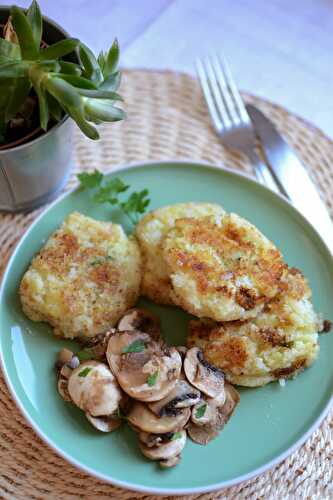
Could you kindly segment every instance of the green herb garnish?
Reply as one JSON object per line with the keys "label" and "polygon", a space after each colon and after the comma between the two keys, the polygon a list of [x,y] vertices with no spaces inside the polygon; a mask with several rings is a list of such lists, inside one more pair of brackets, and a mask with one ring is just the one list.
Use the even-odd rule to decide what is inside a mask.
{"label": "green herb garnish", "polygon": [[99,188],[99,189],[93,197],[93,200],[98,203],[110,203],[111,205],[115,205],[120,202],[118,200],[118,195],[123,192],[127,191],[130,186],[125,184],[119,177],[112,179]]}
{"label": "green herb garnish", "polygon": [[203,417],[206,411],[207,407],[207,403],[205,403],[198,407],[195,413],[196,418],[198,418],[198,419]]}
{"label": "green herb garnish", "polygon": [[137,224],[140,215],[144,213],[150,202],[150,199],[148,198],[149,190],[145,189],[139,192],[133,192],[129,197],[127,201],[120,204],[120,206],[123,211],[134,225]]}
{"label": "green herb garnish", "polygon": [[142,339],[138,339],[134,341],[122,350],[122,353],[132,353],[141,352],[145,350],[145,343]]}
{"label": "green herb garnish", "polygon": [[92,189],[95,191],[92,198],[94,202],[101,204],[107,203],[120,209],[128,218],[133,225],[137,224],[139,218],[146,210],[150,202],[148,189],[144,189],[138,192],[133,192],[125,199],[121,199],[120,196],[128,190],[130,186],[125,184],[121,179],[117,177],[107,181],[103,173],[95,169],[93,172],[83,172],[77,175],[80,182],[80,189]]}
{"label": "green herb garnish", "polygon": [[171,440],[171,441],[179,439],[182,437],[182,433],[178,431],[179,432],[175,432],[172,437]]}
{"label": "green herb garnish", "polygon": [[80,186],[82,189],[91,188],[95,188],[101,185],[102,182],[104,177],[102,173],[96,169],[92,172],[84,172],[80,173],[77,175],[78,179],[80,182]]}
{"label": "green herb garnish", "polygon": [[155,385],[159,374],[159,370],[156,370],[153,374],[149,375],[147,379],[147,383],[149,386],[153,386]]}
{"label": "green herb garnish", "polygon": [[93,368],[87,367],[86,367],[77,375],[80,377],[85,377],[89,374],[92,369]]}
{"label": "green herb garnish", "polygon": [[90,351],[91,350],[86,349],[84,350],[82,350],[77,353],[76,354],[76,355],[80,361],[85,361],[95,359]]}

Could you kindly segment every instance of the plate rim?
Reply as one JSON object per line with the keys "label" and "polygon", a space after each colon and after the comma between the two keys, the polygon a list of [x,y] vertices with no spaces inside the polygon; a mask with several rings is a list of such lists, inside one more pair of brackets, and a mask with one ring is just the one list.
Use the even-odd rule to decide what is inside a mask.
{"label": "plate rim", "polygon": [[[84,465],[59,448],[37,425],[17,396],[4,362],[4,356],[0,348],[0,365],[8,389],[17,407],[33,430],[55,453],[78,469],[107,483],[132,491],[161,495],[179,495],[210,492],[229,487],[248,481],[264,473],[282,462],[303,445],[307,439],[311,436],[324,420],[333,404],[333,393],[328,400],[322,411],[309,429],[289,448],[270,461],[246,474],[207,486],[201,486],[186,488],[160,488],[144,486],[138,484],[112,478],[89,467]],[[313,230],[328,253],[333,263],[333,255],[323,239],[316,229],[291,202],[282,195],[261,184],[247,173],[227,167],[220,163],[213,164],[205,161],[185,159],[170,159],[161,160],[149,160],[116,165],[110,172],[102,172],[106,175],[112,175],[123,170],[128,170],[151,165],[164,166],[174,163],[185,165],[203,167],[218,171],[224,171],[237,177],[241,177],[262,188],[288,205],[302,220],[308,226]],[[3,297],[8,274],[16,255],[31,231],[48,212],[65,198],[76,192],[79,186],[75,187],[64,193],[55,200],[41,212],[21,238],[10,257],[3,275],[0,288],[0,304]]]}

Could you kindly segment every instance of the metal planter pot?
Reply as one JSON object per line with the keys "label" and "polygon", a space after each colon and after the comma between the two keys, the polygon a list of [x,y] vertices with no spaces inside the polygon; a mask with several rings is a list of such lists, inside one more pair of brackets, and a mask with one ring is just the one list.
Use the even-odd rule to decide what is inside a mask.
{"label": "metal planter pot", "polygon": [[71,169],[71,155],[73,147],[73,122],[67,115],[63,120],[46,133],[34,140],[20,146],[5,150],[0,150],[0,210],[14,212],[32,210],[54,198],[66,183]]}
{"label": "metal planter pot", "polygon": [[[71,155],[73,148],[73,122],[67,115],[47,132],[30,141],[17,146],[0,149],[0,211],[16,212],[32,210],[54,198],[66,183],[71,169]],[[69,36],[63,29],[47,18],[43,18],[43,38],[50,45]],[[0,25],[7,20],[9,13],[9,7],[0,7]],[[71,61],[76,62],[75,57]]]}

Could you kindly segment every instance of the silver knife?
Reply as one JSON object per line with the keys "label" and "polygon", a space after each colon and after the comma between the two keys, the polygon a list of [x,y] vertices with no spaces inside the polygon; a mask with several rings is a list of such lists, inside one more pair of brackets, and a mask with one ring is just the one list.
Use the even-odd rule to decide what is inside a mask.
{"label": "silver knife", "polygon": [[327,209],[324,203],[321,199],[314,184],[311,179],[304,166],[291,148],[282,137],[273,124],[259,109],[252,105],[246,105],[247,110],[261,144],[268,163],[274,175],[293,205],[301,212],[314,227],[325,242],[331,253],[333,254],[333,224]]}

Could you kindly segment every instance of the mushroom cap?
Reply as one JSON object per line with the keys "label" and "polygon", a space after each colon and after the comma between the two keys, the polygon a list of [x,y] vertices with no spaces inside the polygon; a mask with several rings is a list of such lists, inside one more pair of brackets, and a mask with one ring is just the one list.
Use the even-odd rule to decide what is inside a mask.
{"label": "mushroom cap", "polygon": [[[191,421],[198,426],[213,425],[216,423],[218,410],[214,403],[208,401],[202,400],[192,408],[191,417]],[[204,412],[200,412],[200,410],[203,406],[204,404]]]}
{"label": "mushroom cap", "polygon": [[224,405],[218,408],[218,415],[217,424],[221,430],[226,423],[227,423],[234,411],[240,400],[240,396],[237,390],[230,384],[226,382],[225,387],[225,392],[226,396]]}
{"label": "mushroom cap", "polygon": [[185,380],[178,379],[174,387],[167,395],[167,396],[160,400],[149,404],[148,405],[151,411],[153,411],[156,415],[161,416],[169,415],[169,417],[178,413],[179,409],[190,407],[196,404],[200,400],[201,396],[200,391],[192,386]]}
{"label": "mushroom cap", "polygon": [[134,331],[132,330],[140,331],[149,335],[156,340],[160,339],[160,322],[159,318],[147,309],[139,308],[135,308],[128,310],[120,320],[118,324],[118,330],[121,331]]}
{"label": "mushroom cap", "polygon": [[159,465],[163,468],[168,468],[172,467],[176,465],[180,462],[181,458],[181,455],[179,455],[170,458],[166,460],[161,460],[159,463]]}
{"label": "mushroom cap", "polygon": [[139,445],[142,452],[146,457],[155,460],[167,460],[177,456],[180,454],[184,447],[186,442],[186,431],[182,430],[179,435],[176,439],[172,439],[158,446],[154,447],[148,447],[139,440]]}
{"label": "mushroom cap", "polygon": [[206,426],[199,426],[190,421],[187,427],[187,431],[189,436],[195,443],[203,445],[207,445],[211,440],[217,437],[219,433],[214,427]]}
{"label": "mushroom cap", "polygon": [[191,413],[190,409],[182,409],[178,415],[172,416],[157,417],[147,406],[140,402],[135,402],[127,417],[128,421],[137,429],[139,429],[148,433],[159,434],[164,434],[170,432],[176,431],[184,427],[189,419]]}
{"label": "mushroom cap", "polygon": [[102,417],[96,417],[92,416],[89,412],[86,412],[85,414],[88,421],[98,430],[105,433],[114,431],[116,429],[122,424],[122,420],[118,418]]}
{"label": "mushroom cap", "polygon": [[104,416],[113,414],[117,410],[122,394],[118,384],[114,376],[107,365],[103,363],[95,361],[86,361],[73,371],[68,382],[68,389],[71,399],[79,408],[93,416]]}
{"label": "mushroom cap", "polygon": [[57,386],[58,388],[58,392],[64,401],[69,402],[71,401],[71,398],[68,391],[68,380],[67,380],[63,378],[59,378]]}
{"label": "mushroom cap", "polygon": [[[166,347],[160,343],[152,340],[150,336],[144,333],[136,331],[127,331],[125,332],[119,332],[110,338],[107,351],[107,358],[111,369],[123,390],[133,398],[142,401],[156,401],[162,399],[172,390],[176,383],[180,373],[182,364],[180,355],[176,349]],[[141,342],[141,347],[132,350],[135,352],[128,352],[135,344]]]}
{"label": "mushroom cap", "polygon": [[189,382],[194,386],[205,394],[213,398],[220,394],[224,386],[224,376],[223,372],[214,366],[209,364],[203,357],[202,352],[199,348],[193,347],[187,351],[184,362],[184,368],[185,374]]}

